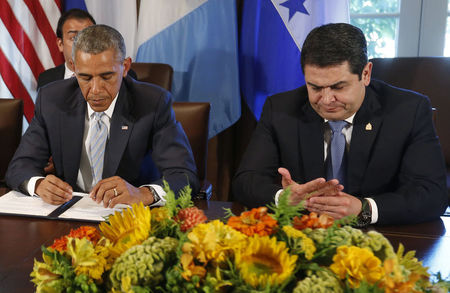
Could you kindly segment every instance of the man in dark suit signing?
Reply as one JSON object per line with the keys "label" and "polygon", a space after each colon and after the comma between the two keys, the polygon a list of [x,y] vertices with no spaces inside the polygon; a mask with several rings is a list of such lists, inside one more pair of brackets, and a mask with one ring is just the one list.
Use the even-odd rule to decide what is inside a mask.
{"label": "man in dark suit signing", "polygon": [[438,218],[447,207],[447,195],[445,168],[441,148],[432,123],[432,112],[428,98],[417,93],[393,87],[380,81],[371,80],[372,63],[368,62],[365,36],[360,29],[348,24],[330,24],[313,29],[307,37],[302,48],[301,63],[306,85],[297,89],[269,97],[265,103],[262,115],[247,149],[233,183],[234,197],[248,206],[257,206],[277,201],[282,190],[289,187],[291,191],[289,200],[294,205],[305,199],[305,206],[310,211],[328,214],[337,219],[351,215],[357,215],[358,227],[370,224],[414,223]]}
{"label": "man in dark suit signing", "polygon": [[[105,25],[93,25],[78,33],[74,43],[72,56],[74,61],[76,78],[56,82],[40,89],[36,102],[35,115],[20,144],[11,162],[6,175],[7,184],[14,189],[33,195],[39,196],[46,202],[53,204],[61,204],[71,199],[73,190],[89,191],[92,198],[105,206],[112,207],[119,203],[131,204],[137,202],[142,202],[147,205],[164,203],[165,194],[161,186],[163,177],[175,191],[190,183],[194,193],[198,188],[195,165],[188,141],[180,125],[175,119],[171,104],[170,93],[157,86],[138,82],[126,76],[132,60],[126,57],[124,40],[118,31]],[[43,168],[52,154],[56,174],[44,176]],[[151,166],[142,166],[144,156],[150,153],[154,164],[153,172],[148,172]]]}

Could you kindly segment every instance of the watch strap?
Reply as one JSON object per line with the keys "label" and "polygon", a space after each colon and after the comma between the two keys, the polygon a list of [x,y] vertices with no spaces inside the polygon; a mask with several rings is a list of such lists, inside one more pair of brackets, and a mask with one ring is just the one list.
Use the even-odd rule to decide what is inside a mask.
{"label": "watch strap", "polygon": [[160,201],[161,199],[157,192],[156,191],[152,186],[147,186],[150,190],[154,199],[153,203],[152,204],[152,205]]}
{"label": "watch strap", "polygon": [[362,204],[362,207],[360,212],[357,216],[357,222],[355,226],[361,228],[368,226],[371,222],[372,218],[372,214],[370,202],[366,199],[364,198],[360,200]]}

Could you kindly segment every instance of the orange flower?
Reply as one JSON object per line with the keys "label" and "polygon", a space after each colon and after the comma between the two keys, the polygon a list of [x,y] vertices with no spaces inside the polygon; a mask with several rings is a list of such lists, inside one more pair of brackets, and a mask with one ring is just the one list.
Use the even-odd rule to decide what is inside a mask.
{"label": "orange flower", "polygon": [[68,237],[82,239],[82,238],[86,238],[94,244],[94,247],[100,238],[100,234],[96,228],[95,227],[87,226],[81,226],[80,228],[73,230],[72,228],[68,235],[63,236],[59,239],[55,239],[53,244],[49,247],[51,248],[59,251],[60,252],[66,251]]}
{"label": "orange flower", "polygon": [[293,224],[292,222],[293,227],[299,230],[302,230],[306,228],[310,228],[314,229],[319,228],[327,228],[333,225],[334,219],[330,216],[325,214],[321,214],[319,217],[317,213],[313,212],[312,212],[308,215],[304,215],[300,218],[296,216],[293,219]]}
{"label": "orange flower", "polygon": [[241,213],[240,217],[234,216],[229,218],[227,225],[244,234],[248,236],[252,236],[257,233],[260,236],[269,236],[273,234],[278,226],[277,221],[270,216],[267,212],[267,207],[260,207]]}

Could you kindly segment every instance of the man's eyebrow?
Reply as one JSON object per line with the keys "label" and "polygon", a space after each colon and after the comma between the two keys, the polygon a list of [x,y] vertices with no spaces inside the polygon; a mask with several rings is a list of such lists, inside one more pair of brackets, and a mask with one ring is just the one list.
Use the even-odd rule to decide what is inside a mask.
{"label": "man's eyebrow", "polygon": [[73,33],[76,34],[80,31],[76,30],[71,30],[66,32],[69,34]]}
{"label": "man's eyebrow", "polygon": [[116,72],[112,71],[106,71],[108,72],[103,72],[98,75],[102,75],[101,76],[113,74]]}
{"label": "man's eyebrow", "polygon": [[331,88],[338,87],[338,86],[347,84],[347,82],[345,81],[340,81],[334,84],[321,86],[320,86],[310,82],[307,82],[307,84],[315,88],[319,88],[318,89],[330,87]]}
{"label": "man's eyebrow", "polygon": [[[116,73],[113,71],[106,71],[108,72],[103,72],[97,75],[101,76],[110,75]],[[81,72],[77,74],[80,76],[89,77],[93,77],[93,75],[92,74],[84,73]]]}

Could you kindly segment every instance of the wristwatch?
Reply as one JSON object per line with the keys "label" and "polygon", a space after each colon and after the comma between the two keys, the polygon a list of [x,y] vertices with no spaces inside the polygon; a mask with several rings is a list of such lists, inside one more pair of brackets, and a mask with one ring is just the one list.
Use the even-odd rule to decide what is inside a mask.
{"label": "wristwatch", "polygon": [[152,205],[160,201],[161,199],[160,197],[157,193],[155,189],[151,186],[147,186],[150,190],[154,199],[153,203],[152,204]]}
{"label": "wristwatch", "polygon": [[363,198],[365,199],[360,199],[362,204],[362,207],[360,212],[357,216],[357,220],[356,227],[358,227],[360,228],[368,226],[371,222],[372,218],[372,212],[370,203],[367,199]]}

